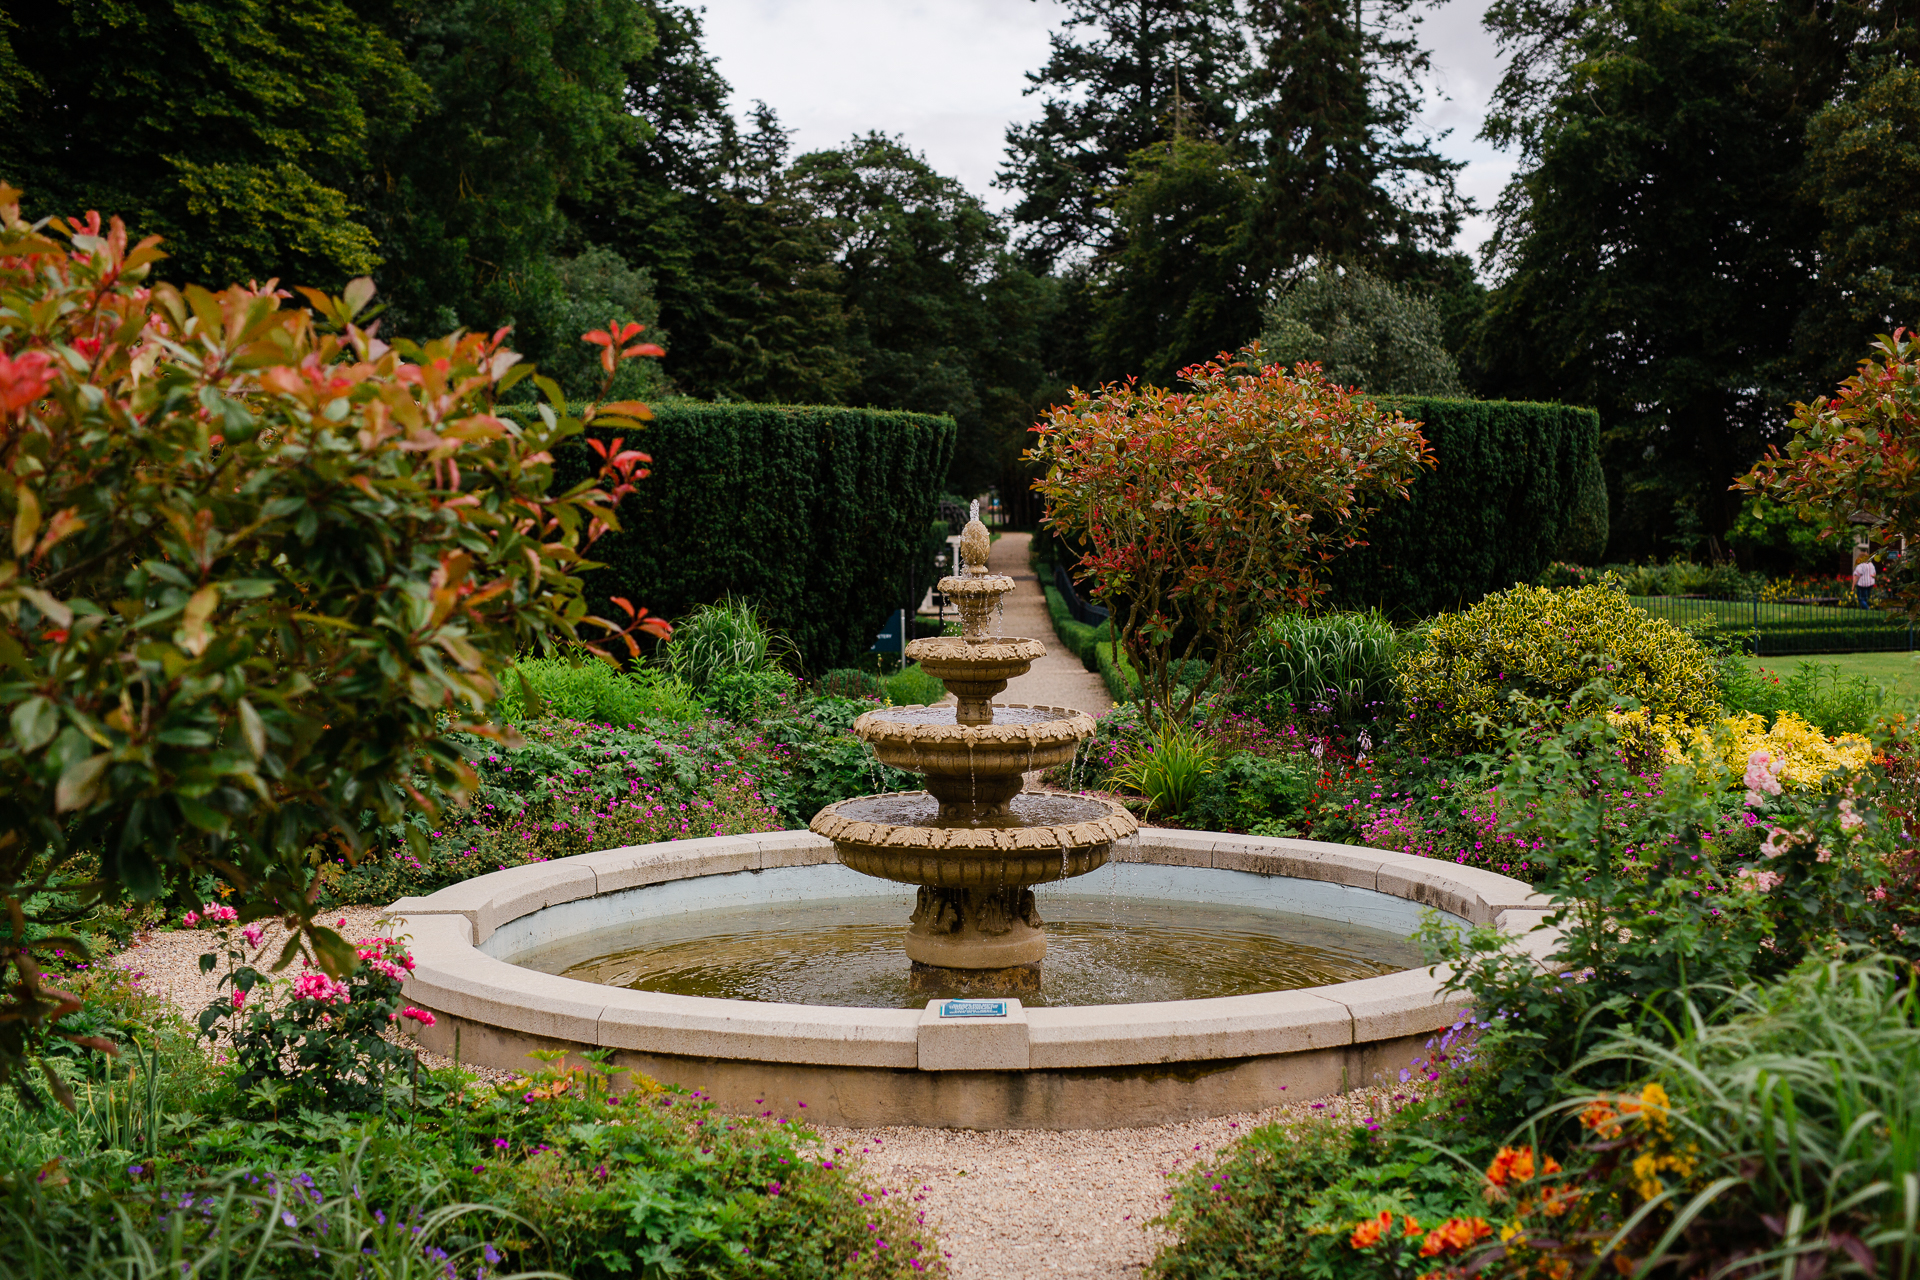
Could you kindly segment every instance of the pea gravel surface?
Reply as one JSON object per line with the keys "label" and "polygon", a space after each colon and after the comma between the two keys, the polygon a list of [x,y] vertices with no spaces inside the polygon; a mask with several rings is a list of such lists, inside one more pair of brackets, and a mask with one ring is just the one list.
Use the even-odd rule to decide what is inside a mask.
{"label": "pea gravel surface", "polygon": [[[1150,1222],[1164,1210],[1173,1181],[1209,1164],[1248,1129],[1272,1122],[1358,1124],[1387,1103],[1384,1089],[1366,1088],[1336,1097],[1285,1103],[1259,1112],[1153,1127],[1093,1131],[971,1130],[816,1127],[824,1157],[853,1160],[865,1181],[918,1203],[936,1229],[955,1280],[1025,1280],[1029,1277],[1125,1278],[1136,1280],[1168,1237]],[[213,931],[174,929],[146,933],[108,962],[137,973],[148,988],[168,995],[191,1020],[215,997],[225,959],[212,975],[200,972],[199,955],[214,948]],[[329,912],[323,920],[354,940],[384,933],[382,908],[352,907]],[[287,933],[274,922],[263,939],[264,960],[274,959]],[[421,1061],[436,1068],[451,1065],[449,1060],[422,1050]],[[481,1077],[504,1082],[509,1074],[479,1069]]]}

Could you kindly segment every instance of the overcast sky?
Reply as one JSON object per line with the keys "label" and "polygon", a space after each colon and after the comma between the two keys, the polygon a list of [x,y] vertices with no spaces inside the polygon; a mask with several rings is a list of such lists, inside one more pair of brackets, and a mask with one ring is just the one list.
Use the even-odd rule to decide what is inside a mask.
{"label": "overcast sky", "polygon": [[[1026,72],[1041,68],[1048,54],[1048,36],[1063,12],[1055,0],[706,0],[707,43],[735,92],[734,110],[742,116],[755,98],[773,105],[801,151],[835,145],[869,129],[899,135],[941,172],[957,177],[995,208],[1007,208],[1011,195],[989,185],[1003,157],[1005,127],[1035,116],[1037,99],[1023,95]],[[1421,39],[1434,53],[1437,86],[1447,97],[1430,96],[1424,124],[1451,133],[1438,144],[1443,154],[1468,162],[1459,186],[1483,210],[1490,208],[1511,171],[1508,157],[1474,138],[1500,69],[1492,39],[1479,25],[1486,0],[1449,0],[1425,11]],[[1476,251],[1488,232],[1485,216],[1470,220],[1458,247]]]}

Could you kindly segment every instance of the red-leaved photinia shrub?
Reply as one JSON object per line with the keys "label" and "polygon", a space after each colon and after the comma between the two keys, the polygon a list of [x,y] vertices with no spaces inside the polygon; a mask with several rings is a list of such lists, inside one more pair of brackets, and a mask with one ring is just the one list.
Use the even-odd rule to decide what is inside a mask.
{"label": "red-leaved photinia shrub", "polygon": [[1077,390],[1034,428],[1040,439],[1027,456],[1046,468],[1034,487],[1047,500],[1047,522],[1083,551],[1076,571],[1091,580],[1094,595],[1114,609],[1121,642],[1158,706],[1171,706],[1177,673],[1185,660],[1210,654],[1211,667],[1174,712],[1181,721],[1238,650],[1247,630],[1275,608],[1310,604],[1322,590],[1318,572],[1338,551],[1361,543],[1364,517],[1388,498],[1403,498],[1419,468],[1433,463],[1419,425],[1327,380],[1316,365],[1282,366],[1265,363],[1258,343],[1181,371],[1185,392],[1118,382],[1090,394]]}
{"label": "red-leaved photinia shrub", "polygon": [[[572,407],[541,377],[539,416],[523,427],[496,413],[498,398],[533,373],[497,334],[458,333],[423,344],[384,341],[370,315],[372,284],[356,280],[339,299],[301,289],[302,305],[272,283],[221,290],[147,283],[158,241],[131,242],[119,220],[24,221],[17,191],[0,185],[0,707],[0,909],[13,914],[0,959],[15,974],[0,1002],[0,1080],[11,1074],[76,998],[43,984],[34,950],[78,946],[59,935],[29,944],[49,882],[84,901],[97,894],[150,898],[187,871],[213,872],[230,884],[241,921],[280,915],[299,928],[276,963],[306,954],[336,981],[356,967],[354,947],[312,921],[318,840],[361,850],[362,814],[393,824],[424,799],[417,782],[458,797],[475,777],[448,734],[503,736],[484,713],[500,670],[517,654],[657,624],[633,608],[624,626],[589,619],[579,587],[586,547],[643,475],[644,454],[600,443],[601,473],[553,493],[552,449],[588,424],[638,427],[647,407],[630,402]],[[591,335],[610,375],[618,360],[659,352],[625,326]],[[98,859],[98,876],[74,881],[80,853]]]}

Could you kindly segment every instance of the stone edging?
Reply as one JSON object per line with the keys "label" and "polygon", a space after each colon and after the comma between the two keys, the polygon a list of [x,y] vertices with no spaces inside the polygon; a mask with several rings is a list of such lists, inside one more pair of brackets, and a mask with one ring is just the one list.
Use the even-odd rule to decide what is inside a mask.
{"label": "stone edging", "polygon": [[[1442,973],[1415,970],[1311,989],[1181,1002],[1030,1009],[967,1052],[955,1052],[957,1027],[927,1021],[926,1011],[772,1004],[669,995],[602,986],[519,968],[478,949],[500,926],[545,907],[664,881],[835,861],[832,842],[806,832],[777,832],[623,848],[495,872],[391,907],[411,941],[416,967],[405,988],[408,999],[454,1020],[514,1041],[609,1048],[625,1054],[727,1063],[916,1072],[1100,1071],[1281,1056],[1424,1037],[1458,1017],[1459,1000],[1442,997]],[[1492,873],[1394,852],[1300,840],[1147,829],[1136,847],[1116,844],[1114,860],[1229,870],[1328,882],[1384,892],[1450,913],[1475,925],[1496,924],[1536,959],[1549,954],[1558,938],[1540,925],[1547,902],[1522,882]]]}

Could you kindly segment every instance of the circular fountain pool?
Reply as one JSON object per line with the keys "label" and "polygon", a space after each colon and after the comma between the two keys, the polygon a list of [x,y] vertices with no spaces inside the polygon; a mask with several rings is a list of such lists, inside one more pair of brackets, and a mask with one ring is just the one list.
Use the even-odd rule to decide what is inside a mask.
{"label": "circular fountain pool", "polygon": [[825,1123],[1073,1129],[1142,1125],[1238,1111],[1354,1087],[1406,1064],[1462,1007],[1405,941],[1430,909],[1456,925],[1496,925],[1532,955],[1546,955],[1554,936],[1539,926],[1544,904],[1517,880],[1400,853],[1293,840],[1153,830],[1113,847],[1115,865],[1069,883],[1038,887],[1055,944],[1038,998],[1007,1000],[999,1018],[945,1020],[938,1001],[906,1000],[899,981],[898,924],[908,889],[839,866],[831,841],[799,831],[618,849],[502,871],[393,906],[417,958],[407,998],[440,1016],[421,1036],[427,1047],[497,1068],[528,1070],[533,1049],[607,1049],[615,1062],[657,1079],[699,1088],[740,1111],[785,1107]]}
{"label": "circular fountain pool", "polygon": [[[1422,953],[1400,932],[1267,905],[1225,883],[1241,873],[1111,864],[1087,880],[1043,887],[1036,893],[1049,923],[1048,970],[1040,991],[1020,997],[1028,1008],[1206,999],[1320,986],[1401,971],[1419,965]],[[597,984],[678,995],[799,1004],[921,1009],[929,997],[909,987],[899,921],[913,902],[910,891],[823,896],[859,884],[819,867],[804,874],[763,872],[765,900],[653,913],[641,902],[609,902],[618,924],[567,934],[506,957],[526,968]],[[716,896],[731,896],[726,877],[715,877]],[[1305,908],[1307,903],[1280,897],[1281,905]],[[1211,887],[1217,896],[1240,901],[1205,901]],[[1193,897],[1159,896],[1183,888]]]}

